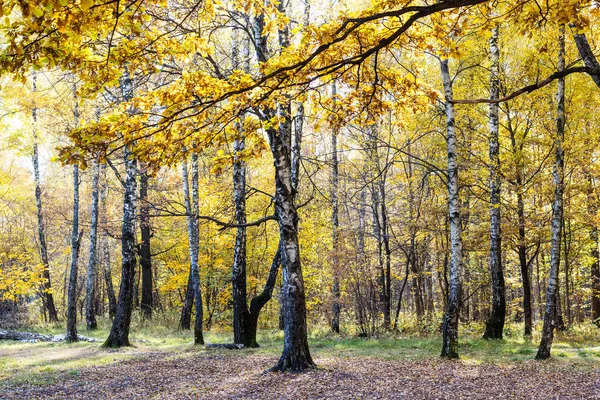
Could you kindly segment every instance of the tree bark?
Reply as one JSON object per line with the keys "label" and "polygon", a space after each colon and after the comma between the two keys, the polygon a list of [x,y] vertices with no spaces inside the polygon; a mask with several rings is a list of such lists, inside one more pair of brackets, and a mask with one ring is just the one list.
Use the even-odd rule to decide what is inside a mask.
{"label": "tree bark", "polygon": [[96,312],[95,306],[96,294],[95,290],[96,286],[97,247],[97,235],[99,204],[99,174],[100,170],[98,161],[94,161],[93,167],[92,190],[91,219],[90,232],[89,255],[86,296],[86,326],[87,330],[93,330],[97,329]]}
{"label": "tree bark", "polygon": [[598,241],[599,237],[597,224],[595,222],[597,211],[597,201],[595,197],[595,194],[593,178],[590,172],[586,168],[585,172],[586,178],[588,182],[587,207],[589,218],[589,239],[591,243],[590,253],[591,261],[591,287],[592,291],[591,296],[591,321],[600,327],[600,253],[598,249]]}
{"label": "tree bark", "polygon": [[[199,239],[198,235],[197,218],[197,207],[192,208],[192,204],[190,200],[190,192],[188,180],[187,162],[185,159],[182,163],[182,169],[184,192],[184,197],[187,215],[188,242],[190,257],[190,273],[192,277],[192,283],[194,295],[195,318],[194,327],[194,344],[200,345],[204,344],[203,331],[203,311],[198,260],[198,243]],[[192,201],[196,200],[198,196],[198,171],[197,158],[192,157]]]}
{"label": "tree bark", "polygon": [[[331,216],[332,224],[332,259],[333,281],[332,293],[333,295],[333,314],[331,324],[333,332],[340,333],[340,308],[341,310],[340,297],[339,266],[339,253],[338,235],[339,223],[338,208],[339,170],[337,144],[338,129],[337,128],[337,123],[334,119],[331,137],[332,167],[330,179],[331,179],[331,200],[332,212]],[[334,100],[334,111],[335,109],[337,90],[335,80],[332,84],[332,96]]]}
{"label": "tree bark", "polygon": [[[563,208],[563,187],[564,155],[562,145],[564,138],[565,116],[565,79],[561,77],[558,81],[557,106],[557,130],[555,142],[555,162],[553,170],[554,198],[552,207],[551,240],[550,268],[546,298],[546,304],[541,341],[535,359],[546,359],[550,357],[551,348],[553,340],[554,330],[557,325],[557,301],[558,279],[561,251],[561,231]],[[558,71],[562,71],[565,67],[565,43],[564,32],[565,28],[563,23],[559,29]]]}
{"label": "tree bark", "polygon": [[181,313],[179,325],[179,329],[184,330],[191,330],[191,315],[194,298],[193,278],[192,277],[191,268],[190,270],[187,282],[185,295]]}
{"label": "tree bark", "polygon": [[448,162],[448,199],[450,234],[450,260],[449,264],[450,276],[448,300],[442,327],[443,340],[441,356],[445,358],[458,358],[458,328],[462,291],[462,232],[459,197],[459,167],[457,151],[457,143],[454,106],[452,102],[453,98],[453,88],[448,66],[448,59],[441,60],[441,73],[444,87],[446,119]]}
{"label": "tree bark", "polygon": [[[109,336],[103,346],[110,347],[130,346],[129,333],[133,303],[133,299],[136,271],[136,236],[135,231],[137,178],[137,163],[132,154],[131,144],[125,144],[124,149],[125,181],[123,205],[123,216],[121,240],[121,252],[122,266],[120,287],[115,315]],[[122,99],[126,101],[133,99],[133,81],[126,66],[120,83]]]}
{"label": "tree bark", "polygon": [[[490,131],[489,142],[490,174],[490,255],[489,268],[491,273],[492,291],[492,304],[490,316],[486,323],[486,328],[483,338],[488,339],[502,339],[506,311],[505,288],[501,254],[501,213],[500,194],[501,190],[499,148],[499,120],[498,115],[499,107],[498,103],[491,103],[489,107],[490,112],[489,119],[489,127]],[[492,64],[491,68],[490,99],[494,100],[499,98],[499,69],[498,26],[492,30],[492,36],[490,40],[490,51]]]}
{"label": "tree bark", "polygon": [[67,315],[66,338],[66,342],[74,342],[78,341],[77,328],[76,329],[77,313],[76,304],[78,265],[78,261],[81,233],[79,233],[79,167],[76,163],[73,167],[73,186],[74,192],[73,215],[71,242],[71,261],[68,294]]}
{"label": "tree bark", "polygon": [[[596,69],[596,70],[600,68],[600,65],[597,60],[590,46],[586,36],[583,32],[580,34],[575,34],[573,35],[580,55],[586,67]],[[590,74],[591,77],[596,85],[600,88],[600,75],[596,75]]]}
{"label": "tree bark", "polygon": [[287,277],[284,282],[283,295],[284,347],[281,359],[270,371],[301,371],[315,366],[311,357],[308,345],[306,317],[306,304],[298,241],[298,215],[294,200],[294,193],[291,183],[291,160],[290,143],[291,129],[289,104],[280,106],[279,115],[283,120],[280,124],[280,130],[269,129],[268,133],[274,161],[276,190],[275,199],[275,210],[280,229],[280,234],[282,250],[282,265]]}
{"label": "tree bark", "polygon": [[100,200],[101,208],[100,212],[101,224],[103,231],[101,234],[100,245],[101,260],[108,301],[109,318],[112,320],[116,312],[116,299],[112,279],[110,253],[109,237],[106,231],[108,218],[106,201],[108,192],[108,184],[106,176],[106,165],[102,163],[101,168],[102,183],[100,190]]}
{"label": "tree bark", "polygon": [[149,177],[147,172],[144,168],[140,175],[140,220],[141,244],[139,249],[142,278],[141,312],[144,319],[151,319],[153,311],[153,284],[150,239],[151,241],[150,209],[148,199],[148,183]]}
{"label": "tree bark", "polygon": [[121,252],[122,262],[121,281],[115,315],[109,336],[104,344],[105,347],[113,347],[130,346],[129,337],[129,331],[133,306],[133,288],[135,283],[136,257],[135,213],[136,203],[136,178],[137,174],[136,167],[137,163],[131,153],[129,145],[124,147],[124,154],[126,174],[125,189],[123,207],[123,216],[121,242]]}
{"label": "tree bark", "polygon": [[[246,326],[248,322],[249,315],[247,301],[246,260],[246,228],[242,226],[237,228],[234,250],[232,279],[233,299],[233,315],[234,343],[247,345],[246,340]],[[234,153],[235,161],[233,165],[233,194],[235,205],[235,216],[237,224],[241,225],[246,224],[246,192],[245,187],[246,183],[245,179],[246,169],[245,162],[239,158],[239,154],[244,148],[244,138],[235,141],[234,146]]]}
{"label": "tree bark", "polygon": [[281,242],[273,259],[267,280],[261,293],[252,298],[244,332],[245,334],[244,343],[245,347],[255,348],[259,347],[256,338],[259,314],[261,310],[271,298],[273,290],[275,286],[278,271],[281,264]]}
{"label": "tree bark", "polygon": [[[38,237],[40,249],[40,254],[43,267],[43,282],[41,286],[41,293],[44,307],[48,312],[48,318],[50,322],[58,322],[58,316],[55,305],[52,290],[48,252],[45,233],[44,218],[42,203],[41,180],[40,176],[38,144],[37,123],[37,107],[32,108],[33,134],[33,145],[32,158],[35,186],[35,192],[37,215],[38,233]],[[34,72],[32,79],[32,90],[35,94],[37,90],[37,73]]]}

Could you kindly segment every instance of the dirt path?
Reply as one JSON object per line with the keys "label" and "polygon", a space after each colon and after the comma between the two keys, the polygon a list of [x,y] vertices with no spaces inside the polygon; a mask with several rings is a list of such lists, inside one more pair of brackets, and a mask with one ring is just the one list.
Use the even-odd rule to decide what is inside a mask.
{"label": "dirt path", "polygon": [[390,361],[368,358],[316,358],[320,369],[301,374],[275,374],[262,372],[274,363],[273,357],[246,354],[242,352],[213,351],[181,353],[176,355],[165,353],[153,353],[129,360],[102,366],[82,368],[76,375],[62,371],[53,384],[41,386],[22,384],[15,386],[0,383],[0,399],[6,399],[207,399],[467,399],[518,399],[600,399],[600,368],[559,367],[553,362],[527,362],[504,365],[470,365],[466,363],[436,360],[412,361]]}

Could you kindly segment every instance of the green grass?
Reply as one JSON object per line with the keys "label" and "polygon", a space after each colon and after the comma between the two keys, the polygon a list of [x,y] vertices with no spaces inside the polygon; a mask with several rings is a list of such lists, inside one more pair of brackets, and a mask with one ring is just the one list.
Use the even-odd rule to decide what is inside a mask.
{"label": "green grass", "polygon": [[[110,328],[109,320],[101,320],[97,331],[87,332],[83,326],[79,327],[81,334],[99,339],[97,343],[82,342],[70,344],[64,343],[25,343],[6,341],[0,341],[0,385],[25,383],[39,385],[46,385],[55,382],[61,374],[78,377],[86,367],[99,366],[144,356],[151,352],[162,352],[174,357],[186,357],[191,353],[214,351],[192,345],[192,332],[183,332],[163,326],[137,323],[132,328],[131,336],[133,347],[118,349],[105,349],[100,347]],[[309,341],[314,358],[355,357],[371,357],[389,360],[417,360],[438,359],[441,340],[438,333],[422,334],[385,334],[378,337],[365,339],[346,334],[334,335],[324,329],[312,331]],[[484,340],[480,338],[482,327],[475,325],[461,327],[459,352],[462,362],[478,364],[483,363],[498,363],[507,364],[532,360],[536,353],[540,337],[522,338],[518,325],[507,325],[505,340]],[[577,326],[566,332],[557,332],[554,341],[552,362],[565,366],[600,366],[600,330],[591,326]],[[244,350],[245,354],[255,354],[276,357],[281,353],[283,334],[280,330],[263,330],[257,335],[261,348]],[[229,343],[232,338],[230,332],[210,331],[205,333],[205,342],[210,343]],[[22,329],[48,334],[62,334],[64,329],[60,324]]]}

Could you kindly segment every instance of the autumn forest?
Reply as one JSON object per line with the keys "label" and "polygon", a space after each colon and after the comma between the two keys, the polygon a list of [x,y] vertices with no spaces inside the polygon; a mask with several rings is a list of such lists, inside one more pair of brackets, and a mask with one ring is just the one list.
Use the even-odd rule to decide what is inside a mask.
{"label": "autumn forest", "polygon": [[395,398],[596,398],[600,392],[600,121],[594,111],[600,107],[600,3],[595,1],[373,0],[8,0],[0,4],[0,398]]}

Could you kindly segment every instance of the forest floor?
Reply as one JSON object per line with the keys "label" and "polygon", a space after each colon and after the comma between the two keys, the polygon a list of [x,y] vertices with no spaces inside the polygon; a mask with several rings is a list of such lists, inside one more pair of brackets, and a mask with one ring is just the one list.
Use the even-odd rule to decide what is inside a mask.
{"label": "forest floor", "polygon": [[[109,398],[128,399],[233,399],[475,399],[509,398],[544,399],[600,399],[600,333],[590,330],[585,338],[573,333],[558,333],[553,350],[553,359],[541,362],[533,360],[537,342],[512,337],[502,341],[485,341],[465,333],[461,342],[461,361],[443,361],[438,358],[439,337],[360,339],[349,337],[315,337],[310,341],[312,353],[318,368],[301,374],[263,373],[277,361],[281,347],[280,332],[263,332],[260,336],[263,345],[260,349],[216,350],[190,345],[190,335],[186,333],[152,332],[137,336],[135,347],[116,350],[101,349],[98,343],[38,343],[0,342],[0,399],[105,399]],[[210,333],[205,336],[209,343],[227,342],[230,335]],[[93,332],[98,339],[106,336],[106,330]]]}

